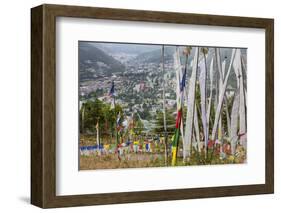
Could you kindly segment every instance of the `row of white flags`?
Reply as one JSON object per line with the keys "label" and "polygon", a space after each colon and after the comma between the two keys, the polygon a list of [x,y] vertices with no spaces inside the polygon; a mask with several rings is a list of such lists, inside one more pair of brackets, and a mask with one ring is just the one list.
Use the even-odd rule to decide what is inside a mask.
{"label": "row of white flags", "polygon": [[[247,141],[246,136],[246,101],[243,72],[242,69],[246,69],[241,53],[241,49],[233,49],[228,67],[226,67],[226,59],[221,63],[220,49],[215,47],[215,53],[213,54],[200,53],[200,48],[195,46],[194,57],[190,64],[191,68],[191,75],[187,82],[187,86],[182,94],[180,90],[180,78],[182,80],[183,72],[180,60],[180,50],[177,46],[174,56],[174,67],[176,72],[177,90],[177,108],[186,101],[187,108],[186,121],[181,123],[180,130],[183,143],[183,153],[184,161],[190,154],[190,147],[193,137],[198,144],[198,149],[200,149],[200,137],[197,107],[200,107],[201,111],[201,119],[203,127],[204,144],[205,150],[209,140],[213,141],[218,140],[221,142],[224,134],[222,124],[222,112],[225,111],[227,122],[227,134],[231,144],[232,149],[232,154],[234,154],[238,139],[243,146],[246,146]],[[230,73],[234,71],[235,73],[237,83],[234,95],[234,99],[230,113],[228,109],[228,98],[226,95]],[[198,73],[199,76],[200,106],[197,106],[195,101],[196,85]],[[210,118],[212,101],[214,101],[215,115],[214,121],[210,122]],[[216,61],[216,73],[219,73],[218,79],[215,78],[214,61]],[[212,57],[209,68],[207,65],[207,57]],[[214,83],[215,79],[217,84],[215,95],[213,92]],[[207,79],[209,76],[209,86],[211,89],[207,90]],[[209,135],[209,130],[212,129],[211,135]],[[211,122],[214,126],[210,126]],[[210,95],[206,92],[209,91]]]}

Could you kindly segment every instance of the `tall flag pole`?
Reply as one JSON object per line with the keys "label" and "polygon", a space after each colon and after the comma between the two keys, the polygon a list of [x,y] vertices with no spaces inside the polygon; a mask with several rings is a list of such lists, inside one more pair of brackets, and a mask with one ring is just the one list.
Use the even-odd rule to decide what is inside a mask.
{"label": "tall flag pole", "polygon": [[[217,65],[219,77],[218,82],[217,88],[218,90],[218,98],[221,95],[222,91],[223,84],[224,80],[224,74],[225,64],[222,64],[221,61],[220,49],[219,48],[215,48],[215,52]],[[218,123],[218,127],[217,134],[218,140],[221,144],[222,140],[222,120],[221,111],[220,113]]]}
{"label": "tall flag pole", "polygon": [[111,96],[112,101],[111,105],[111,109],[114,110],[114,113],[116,121],[115,125],[116,137],[116,152],[118,156],[119,161],[120,159],[118,149],[119,142],[118,141],[118,131],[117,126],[118,128],[117,114],[115,108],[115,88],[114,81],[112,81],[112,83],[109,93],[110,98]]}
{"label": "tall flag pole", "polygon": [[198,64],[198,60],[199,54],[198,47],[196,47],[195,50],[194,58],[192,64],[192,71],[191,76],[189,82],[188,92],[187,103],[187,110],[186,121],[185,134],[185,138],[186,144],[188,148],[186,152],[187,157],[191,156],[190,155],[190,146],[192,143],[192,136],[194,119],[194,115],[195,99],[196,78],[197,74]]}
{"label": "tall flag pole", "polygon": [[[172,143],[172,166],[174,166],[176,165],[176,161],[178,148],[178,143],[180,135],[181,126],[182,114],[182,106],[183,90],[184,88],[183,83],[183,79],[185,82],[185,75],[181,76],[181,67],[179,53],[179,47],[176,47],[176,50],[174,54],[174,66],[176,70],[177,91],[177,113],[176,124],[176,128]],[[182,76],[182,80],[181,78]]]}
{"label": "tall flag pole", "polygon": [[225,73],[226,61],[227,60],[223,60],[222,65],[222,71],[221,76],[222,74],[222,79],[221,79],[223,83]]}
{"label": "tall flag pole", "polygon": [[[238,127],[239,118],[239,114],[240,96],[240,86],[239,73],[238,66],[237,57],[234,58],[233,66],[236,77],[236,90],[233,103],[231,115],[231,132],[230,136],[231,148],[231,154],[234,155],[236,151],[236,148],[238,137],[237,135],[239,126]],[[238,53],[239,52],[237,52],[236,57]]]}
{"label": "tall flag pole", "polygon": [[[186,68],[180,79],[180,76],[181,68],[179,58],[179,49],[177,46],[174,56],[175,67],[178,75],[177,76],[177,91],[178,96],[177,101],[177,109],[176,128],[175,133],[172,144],[172,166],[175,166],[176,164],[177,154],[178,150],[178,146],[180,131],[182,131],[182,138],[183,136],[183,132],[182,113],[182,107],[183,103],[184,93],[186,78]],[[183,139],[183,143],[184,145],[184,141]]]}
{"label": "tall flag pole", "polygon": [[240,143],[245,147],[246,147],[246,115],[245,100],[243,76],[242,72],[241,53],[240,49],[238,49],[234,60],[233,65],[236,74],[237,80],[238,82],[239,80],[239,94],[240,98],[239,105],[239,135],[241,135],[240,139]]}
{"label": "tall flag pole", "polygon": [[212,102],[213,88],[213,58],[212,58],[210,66],[210,74],[209,72],[210,76],[210,93],[208,106],[207,113],[207,127],[209,133],[209,126],[210,118],[211,106]]}
{"label": "tall flag pole", "polygon": [[218,124],[221,112],[223,101],[227,85],[228,81],[228,80],[233,63],[233,60],[236,54],[236,50],[238,49],[233,49],[230,63],[228,69],[228,70],[224,79],[224,83],[223,84],[222,89],[219,95],[219,99],[216,110],[214,123],[212,131],[211,139],[214,140],[217,132]]}
{"label": "tall flag pole", "polygon": [[[181,89],[181,80],[183,76],[181,63],[180,60],[180,56],[179,47],[176,47],[176,50],[174,56],[174,65],[176,72],[176,77],[177,83],[176,81],[177,87],[177,109],[181,107],[182,107],[184,95],[184,92],[183,92],[185,88],[184,87],[182,92]],[[181,122],[180,125],[180,131],[183,143],[183,147],[185,147],[184,133],[184,129],[183,122]]]}
{"label": "tall flag pole", "polygon": [[[188,63],[188,58],[191,52],[192,48],[193,47],[187,46],[186,46],[183,51],[183,55],[185,55],[185,62],[183,78],[181,85],[183,87],[182,96],[182,108],[184,105],[184,96],[187,100],[188,92],[186,88],[186,79]],[[181,126],[181,131],[183,142],[183,163],[185,163],[187,158],[187,152],[188,148],[187,146],[187,142],[185,138],[184,127],[183,121],[182,119]]]}
{"label": "tall flag pole", "polygon": [[[231,132],[231,123],[229,114],[228,105],[228,99],[226,95],[225,94],[224,100],[225,108],[227,123],[227,128],[228,136],[230,136]],[[222,75],[224,79],[225,70],[226,62],[226,61],[225,59],[222,64]]]}
{"label": "tall flag pole", "polygon": [[166,116],[166,108],[165,104],[166,106],[165,93],[165,82],[166,78],[165,80],[164,63],[164,44],[162,47],[162,65],[163,81],[163,115],[164,131],[164,138],[165,154],[165,165],[168,166],[168,150],[167,137],[167,133]]}
{"label": "tall flag pole", "polygon": [[[221,63],[221,59],[220,50],[219,48],[216,48],[217,59],[219,74],[219,96],[222,91],[223,84],[224,78],[225,62]],[[220,114],[220,115],[218,127],[218,140],[221,145],[221,149],[222,147],[222,139],[223,135],[222,122],[222,115],[221,117],[222,111]],[[224,95],[223,101],[225,100],[225,96]],[[224,109],[222,107],[222,109],[221,111]]]}
{"label": "tall flag pole", "polygon": [[[187,70],[187,61],[188,57],[186,54],[186,58],[184,72],[181,77],[180,88],[180,102],[181,112],[183,112],[183,108],[185,93],[186,80]],[[186,142],[184,136],[184,128],[183,115],[180,116],[182,116],[180,124],[181,136],[182,136],[183,148],[183,162],[186,162],[186,151],[185,151],[187,147],[186,146]],[[182,71],[182,70],[183,69],[179,70]],[[185,55],[185,50],[184,53]]]}
{"label": "tall flag pole", "polygon": [[231,131],[231,121],[229,113],[228,104],[229,103],[227,98],[226,95],[224,99],[225,105],[226,114],[227,124],[227,129],[228,137],[230,135]]}
{"label": "tall flag pole", "polygon": [[[225,60],[221,63],[220,49],[216,47],[215,52],[217,65],[219,73],[219,94],[222,90],[223,84],[225,76],[225,74],[226,60]],[[231,133],[230,128],[230,119],[228,109],[228,103],[226,95],[224,95],[223,101],[225,106],[225,110],[227,119],[227,129],[228,135],[229,137]],[[223,131],[222,124],[222,120],[221,115],[219,119],[218,133],[218,137],[220,142],[222,141],[222,129]]]}
{"label": "tall flag pole", "polygon": [[121,129],[121,117],[120,110],[119,112],[116,119],[116,147],[117,151],[118,159],[121,160],[118,149],[119,147],[119,139],[120,135],[119,137],[119,132]]}
{"label": "tall flag pole", "polygon": [[85,103],[82,103],[81,110],[82,110],[81,121],[81,128],[82,126],[81,130],[82,128],[82,133],[84,133],[84,127],[85,113]]}
{"label": "tall flag pole", "polygon": [[207,152],[208,136],[207,122],[206,111],[206,77],[207,73],[206,58],[206,54],[208,53],[208,49],[206,48],[201,48],[201,50],[203,54],[203,61],[199,64],[200,70],[199,82],[200,86],[201,108],[201,114],[203,129],[204,135],[205,153],[205,157],[207,156]]}
{"label": "tall flag pole", "polygon": [[231,150],[231,154],[234,155],[236,150],[236,143],[238,139],[237,133],[238,127],[239,108],[239,96],[240,96],[239,92],[239,88],[237,88],[236,92],[235,92],[233,104],[231,114],[231,129],[230,136]]}
{"label": "tall flag pole", "polygon": [[197,143],[197,148],[198,152],[201,152],[200,141],[200,136],[199,125],[198,120],[197,105],[195,101],[194,112],[194,123],[195,135]]}
{"label": "tall flag pole", "polygon": [[96,141],[97,139],[97,150],[100,151],[100,137],[99,133],[100,135],[99,130],[99,123],[97,120],[96,128],[97,136]]}
{"label": "tall flag pole", "polygon": [[[245,74],[245,71],[246,73],[247,67],[244,57],[241,56],[242,68],[242,72],[243,70]],[[248,89],[244,88],[245,100],[245,106],[247,109],[247,90]]]}
{"label": "tall flag pole", "polygon": [[241,65],[242,64],[242,60],[241,51],[239,48],[239,52],[240,58],[239,56],[240,62],[240,68],[242,69],[239,69],[240,73],[239,77],[240,83],[240,103],[239,112],[240,116],[239,123],[240,130],[239,132],[240,137],[240,142],[246,149],[247,145],[247,139],[246,135],[247,131],[246,120],[246,102],[244,84],[244,78],[242,70],[243,69]]}

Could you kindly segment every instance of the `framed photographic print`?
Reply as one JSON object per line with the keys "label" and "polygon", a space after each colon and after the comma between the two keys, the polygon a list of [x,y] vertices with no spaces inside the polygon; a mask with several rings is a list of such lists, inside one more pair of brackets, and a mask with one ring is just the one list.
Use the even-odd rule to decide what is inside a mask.
{"label": "framed photographic print", "polygon": [[273,19],[208,15],[117,9],[54,5],[42,5],[31,9],[31,113],[31,204],[44,208],[169,200],[274,193],[274,23]]}

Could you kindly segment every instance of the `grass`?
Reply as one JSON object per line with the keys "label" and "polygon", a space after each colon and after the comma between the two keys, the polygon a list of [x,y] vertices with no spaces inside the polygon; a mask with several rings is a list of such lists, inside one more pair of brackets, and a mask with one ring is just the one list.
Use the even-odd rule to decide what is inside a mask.
{"label": "grass", "polygon": [[[158,147],[154,146],[152,148],[154,153],[148,153],[144,152],[140,153],[128,152],[123,152],[123,155],[118,158],[118,155],[115,153],[110,153],[98,155],[97,153],[93,154],[85,155],[80,155],[80,170],[108,169],[129,168],[136,168],[159,167],[166,167],[165,162],[164,149],[163,145]],[[246,162],[246,151],[243,146],[238,145],[236,149],[236,154],[234,155],[227,153],[222,157],[218,147],[215,147],[208,149],[208,153],[206,158],[204,151],[198,152],[194,147],[189,158],[184,162],[182,157],[182,153],[178,153],[177,161],[175,166],[184,166],[205,165],[228,164],[238,164]],[[80,139],[80,146],[91,145],[96,143],[95,137],[91,136],[85,136],[83,135]],[[171,157],[169,153],[168,160],[168,166],[172,165],[171,164]]]}
{"label": "grass", "polygon": [[[128,153],[118,158],[117,154],[106,154],[100,155],[94,154],[86,156],[81,154],[80,159],[80,170],[106,169],[129,168],[136,168],[159,167],[165,167],[165,159],[164,154],[148,153]],[[236,156],[230,155],[226,155],[226,157],[222,159],[219,153],[216,153],[211,150],[208,151],[208,157],[206,158],[203,152],[199,153],[194,150],[187,162],[183,162],[183,158],[179,156],[177,160],[176,166],[183,166],[206,165],[234,164],[244,163],[246,159],[245,151],[242,149],[241,154]],[[171,162],[171,156],[169,156],[168,162]]]}
{"label": "grass", "polygon": [[92,155],[86,156],[84,155],[80,156],[80,170],[105,169],[129,168],[157,167],[161,167],[165,166],[164,154],[160,154],[144,153],[142,154],[130,153],[123,156],[122,156],[119,161],[117,154],[97,155]]}

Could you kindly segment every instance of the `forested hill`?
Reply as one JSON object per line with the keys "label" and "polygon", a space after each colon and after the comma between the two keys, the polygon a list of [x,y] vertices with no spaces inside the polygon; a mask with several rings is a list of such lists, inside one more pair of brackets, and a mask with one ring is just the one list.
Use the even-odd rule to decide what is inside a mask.
{"label": "forested hill", "polygon": [[92,80],[99,77],[104,76],[109,76],[113,74],[111,73],[121,72],[125,70],[125,66],[111,56],[102,51],[91,44],[86,42],[80,42],[79,45],[79,69],[80,81],[83,81]]}
{"label": "forested hill", "polygon": [[[158,49],[157,49],[139,54],[133,61],[135,61],[143,63],[161,63],[162,61],[162,54],[161,56],[162,49],[160,45]],[[164,52],[164,59],[165,61],[174,59],[173,58],[173,54],[175,50],[175,47],[171,47],[167,46],[169,47],[165,47]]]}

